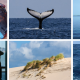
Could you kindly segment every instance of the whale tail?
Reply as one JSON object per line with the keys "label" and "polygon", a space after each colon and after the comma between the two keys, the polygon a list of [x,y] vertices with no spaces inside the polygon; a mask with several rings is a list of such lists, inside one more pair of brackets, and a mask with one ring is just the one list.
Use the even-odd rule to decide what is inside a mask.
{"label": "whale tail", "polygon": [[46,18],[53,14],[54,10],[55,9],[49,10],[45,12],[40,13],[35,11],[28,8],[27,7],[27,12],[32,16],[39,20],[39,29],[42,29],[42,21]]}

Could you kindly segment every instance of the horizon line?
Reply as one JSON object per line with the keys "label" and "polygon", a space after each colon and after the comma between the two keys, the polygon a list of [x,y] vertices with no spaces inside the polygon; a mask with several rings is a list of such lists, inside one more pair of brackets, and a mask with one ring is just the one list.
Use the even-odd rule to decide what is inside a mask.
{"label": "horizon line", "polygon": [[[70,17],[58,17],[61,18],[72,18]],[[13,18],[12,16],[11,18]],[[23,18],[25,18],[24,16]],[[48,19],[47,17],[46,19]],[[22,17],[21,16],[21,18],[22,18]],[[30,16],[30,18],[31,18],[31,17]],[[33,16],[33,18],[34,18],[34,17]],[[10,18],[9,17],[9,19],[10,19]]]}

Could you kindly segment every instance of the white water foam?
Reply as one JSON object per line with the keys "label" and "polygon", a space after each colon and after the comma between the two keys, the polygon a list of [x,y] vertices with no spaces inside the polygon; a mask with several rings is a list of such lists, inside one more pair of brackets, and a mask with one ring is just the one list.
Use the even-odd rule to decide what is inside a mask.
{"label": "white water foam", "polygon": [[[38,28],[24,28],[22,29],[33,30],[42,30]],[[45,28],[41,28],[43,29]]]}

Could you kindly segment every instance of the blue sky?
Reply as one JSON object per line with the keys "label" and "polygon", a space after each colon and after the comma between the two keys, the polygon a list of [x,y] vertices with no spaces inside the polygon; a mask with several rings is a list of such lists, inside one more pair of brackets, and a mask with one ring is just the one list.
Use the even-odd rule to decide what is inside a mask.
{"label": "blue sky", "polygon": [[71,42],[69,41],[10,41],[9,44],[9,66],[10,68],[15,67],[24,66],[28,63],[27,62],[34,60],[41,60],[45,58],[50,57],[53,55],[55,56],[60,53],[63,53],[65,57],[71,57]]}
{"label": "blue sky", "polygon": [[80,41],[73,41],[73,44],[80,44]]}
{"label": "blue sky", "polygon": [[[5,66],[5,52],[2,56],[1,54],[1,65],[4,66]],[[5,41],[0,41],[0,47],[5,48]]]}
{"label": "blue sky", "polygon": [[73,0],[73,15],[80,15],[80,0]]}
{"label": "blue sky", "polygon": [[71,0],[9,0],[9,17],[12,18],[32,18],[32,16],[30,16],[27,12],[27,7],[34,10],[39,12],[43,12],[49,10],[54,9],[54,11],[53,15],[50,16],[50,18],[70,18],[71,16]]}

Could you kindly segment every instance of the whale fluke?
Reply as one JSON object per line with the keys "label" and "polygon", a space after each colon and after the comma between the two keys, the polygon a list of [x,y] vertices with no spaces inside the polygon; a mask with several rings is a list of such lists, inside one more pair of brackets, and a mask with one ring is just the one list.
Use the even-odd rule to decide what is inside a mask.
{"label": "whale fluke", "polygon": [[39,21],[39,29],[42,29],[42,23],[43,19],[47,18],[48,17],[53,14],[54,10],[55,9],[49,10],[45,12],[40,13],[35,11],[28,8],[27,7],[27,12],[32,16],[38,19]]}

